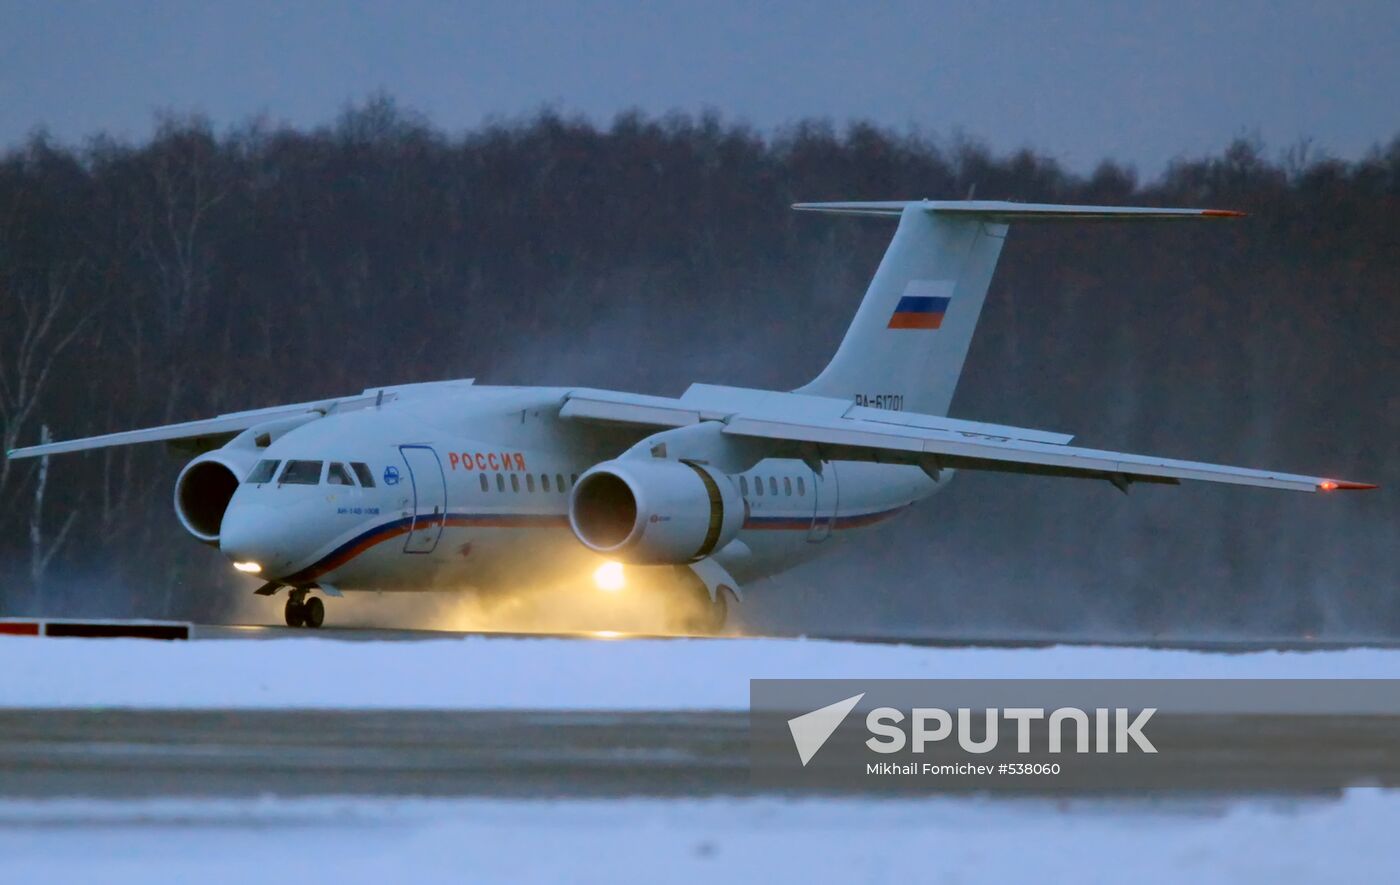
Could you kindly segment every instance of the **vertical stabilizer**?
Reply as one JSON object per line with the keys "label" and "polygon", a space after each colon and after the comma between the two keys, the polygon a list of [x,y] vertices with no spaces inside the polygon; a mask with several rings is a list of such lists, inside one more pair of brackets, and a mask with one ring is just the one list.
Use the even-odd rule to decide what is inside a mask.
{"label": "vertical stabilizer", "polygon": [[946,217],[925,210],[915,202],[902,209],[895,234],[836,354],[818,377],[797,392],[855,400],[856,404],[936,415],[947,414],[1007,231],[1007,223],[976,217]]}
{"label": "vertical stabilizer", "polygon": [[859,405],[937,415],[947,414],[1010,222],[1089,221],[1149,221],[1236,218],[1244,213],[1225,210],[1034,204],[999,201],[924,201],[813,203],[795,204],[794,209],[848,215],[898,217],[899,225],[849,329],[829,365],[799,393],[854,400]]}

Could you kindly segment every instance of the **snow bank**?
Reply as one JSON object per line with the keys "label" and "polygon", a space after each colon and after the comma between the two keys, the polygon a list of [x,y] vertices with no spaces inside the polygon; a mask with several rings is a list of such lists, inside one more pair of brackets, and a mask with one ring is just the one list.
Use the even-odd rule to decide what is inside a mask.
{"label": "snow bank", "polygon": [[1400,676],[1400,651],[1367,649],[1319,652],[1267,652],[1233,655],[1198,652],[1067,646],[1037,649],[946,649],[794,639],[636,640],[536,639],[473,637],[404,642],[300,638],[271,641],[217,640],[179,642],[0,637],[0,707],[472,709],[747,709],[749,679],[767,677],[888,678],[1170,678],[1174,677],[1297,678],[1375,678]]}
{"label": "snow bank", "polygon": [[1393,881],[1400,872],[1400,852],[1392,835],[1400,813],[1400,795],[1360,789],[1337,800],[1162,806],[1125,802],[1008,801],[946,798],[918,801],[733,799],[556,801],[325,799],[108,802],[0,802],[0,846],[8,882],[274,881],[350,883],[504,881],[527,883],[661,881],[673,882],[980,881],[1172,882]]}

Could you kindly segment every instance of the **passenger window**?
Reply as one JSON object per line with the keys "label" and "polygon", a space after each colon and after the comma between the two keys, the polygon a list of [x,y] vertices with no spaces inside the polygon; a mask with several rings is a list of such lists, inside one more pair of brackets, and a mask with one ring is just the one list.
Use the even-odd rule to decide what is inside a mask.
{"label": "passenger window", "polygon": [[365,488],[374,488],[375,486],[373,475],[367,464],[363,462],[352,462],[351,467],[359,481],[361,486]]}
{"label": "passenger window", "polygon": [[551,492],[550,477],[548,474],[541,474],[541,483],[542,491],[546,493]]}
{"label": "passenger window", "polygon": [[279,484],[294,484],[317,485],[320,481],[323,462],[319,461],[293,460],[288,462],[280,477]]}
{"label": "passenger window", "polygon": [[354,482],[351,480],[349,472],[344,464],[338,462],[330,464],[327,473],[327,483],[333,485],[338,485],[353,486]]}
{"label": "passenger window", "polygon": [[803,477],[798,476],[797,481],[797,490],[799,496],[805,496],[805,486]]}
{"label": "passenger window", "polygon": [[505,488],[503,475],[497,472],[496,477],[496,484],[498,492],[504,492]]}
{"label": "passenger window", "polygon": [[275,474],[277,467],[281,464],[280,460],[267,460],[266,459],[258,462],[245,481],[254,484],[261,484],[269,482]]}
{"label": "passenger window", "polygon": [[520,486],[518,474],[512,473],[510,476],[510,481],[513,493],[519,493],[520,489]]}
{"label": "passenger window", "polygon": [[740,484],[741,495],[745,496],[749,496],[749,489],[747,479],[746,477],[741,475],[739,480]]}
{"label": "passenger window", "polygon": [[479,475],[480,487],[482,492],[489,492],[489,485],[486,473],[480,473]]}
{"label": "passenger window", "polygon": [[535,483],[533,474],[526,474],[526,482],[527,492],[531,494],[535,493]]}
{"label": "passenger window", "polygon": [[784,492],[785,496],[792,496],[792,485],[790,477],[784,477],[783,483],[784,485]]}
{"label": "passenger window", "polygon": [[566,490],[564,479],[562,474],[557,474],[555,475],[557,491],[563,494]]}
{"label": "passenger window", "polygon": [[762,477],[755,477],[755,489],[758,496],[764,496],[764,485]]}
{"label": "passenger window", "polygon": [[769,492],[774,496],[778,495],[777,481],[775,477],[769,477]]}

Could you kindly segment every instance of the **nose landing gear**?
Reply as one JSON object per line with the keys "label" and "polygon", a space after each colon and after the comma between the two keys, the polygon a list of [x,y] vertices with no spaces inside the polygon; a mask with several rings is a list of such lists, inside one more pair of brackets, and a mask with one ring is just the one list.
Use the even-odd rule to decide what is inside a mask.
{"label": "nose landing gear", "polygon": [[303,627],[318,628],[323,625],[325,614],[324,605],[320,598],[308,595],[308,589],[291,589],[283,612],[287,626],[295,628]]}

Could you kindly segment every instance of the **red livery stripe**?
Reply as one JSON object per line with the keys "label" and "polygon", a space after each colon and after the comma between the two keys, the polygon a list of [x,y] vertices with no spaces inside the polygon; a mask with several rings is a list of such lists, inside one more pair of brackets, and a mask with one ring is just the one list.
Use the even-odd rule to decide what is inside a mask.
{"label": "red livery stripe", "polygon": [[768,518],[758,517],[751,518],[744,523],[743,528],[751,530],[806,530],[812,526],[812,517],[786,518],[780,517]]}
{"label": "red livery stripe", "polygon": [[[813,519],[809,517],[750,517],[743,525],[744,530],[807,530],[812,527]],[[837,516],[832,522],[832,528],[837,530],[861,527],[874,524],[897,515],[910,505],[903,505],[889,510],[844,516]]]}

